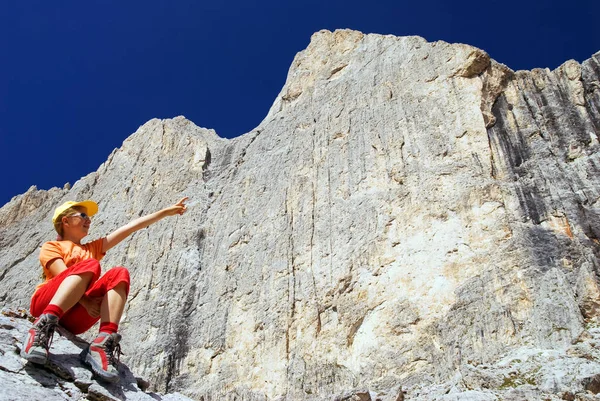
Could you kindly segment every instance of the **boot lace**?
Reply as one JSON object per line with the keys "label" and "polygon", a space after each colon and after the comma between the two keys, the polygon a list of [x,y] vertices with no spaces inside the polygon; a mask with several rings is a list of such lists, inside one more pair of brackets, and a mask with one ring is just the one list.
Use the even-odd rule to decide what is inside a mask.
{"label": "boot lace", "polygon": [[42,320],[44,321],[40,321],[40,324],[36,330],[33,343],[35,345],[44,347],[48,352],[52,341],[56,324],[52,322],[47,320]]}
{"label": "boot lace", "polygon": [[109,363],[116,367],[120,360],[121,351],[121,347],[118,341],[117,341],[112,337],[108,339],[105,345],[105,352],[107,356]]}

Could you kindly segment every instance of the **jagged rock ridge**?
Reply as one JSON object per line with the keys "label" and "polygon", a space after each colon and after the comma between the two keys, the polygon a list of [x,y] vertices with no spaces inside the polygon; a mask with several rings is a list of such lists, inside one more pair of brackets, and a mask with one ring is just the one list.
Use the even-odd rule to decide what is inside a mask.
{"label": "jagged rock ridge", "polygon": [[265,119],[254,131],[229,141],[182,118],[150,121],[124,142],[95,173],[86,176],[69,189],[29,190],[0,209],[0,297],[6,305],[25,307],[39,276],[37,248],[52,236],[51,210],[63,200],[93,198],[102,208],[94,223],[93,234],[101,236],[139,214],[151,212],[187,194],[191,199],[190,213],[171,222],[164,221],[136,234],[104,259],[103,266],[128,265],[134,284],[122,326],[128,365],[139,374],[150,377],[159,391],[179,390],[195,399],[292,400],[323,399],[365,387],[376,398],[402,385],[413,398],[474,399],[557,397],[569,391],[585,398],[585,385],[599,369],[596,330],[600,293],[598,285],[599,219],[598,138],[600,131],[600,53],[580,64],[570,61],[555,70],[512,71],[472,46],[440,42],[430,43],[421,38],[368,35],[352,31],[318,32],[307,49],[296,56],[286,83]]}

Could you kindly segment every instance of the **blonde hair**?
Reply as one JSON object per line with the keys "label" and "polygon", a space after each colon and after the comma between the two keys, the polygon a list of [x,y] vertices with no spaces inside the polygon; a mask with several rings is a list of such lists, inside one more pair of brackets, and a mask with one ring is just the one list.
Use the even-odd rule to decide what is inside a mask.
{"label": "blonde hair", "polygon": [[54,227],[60,238],[61,237],[63,236],[62,218],[79,211],[72,207],[71,207],[67,209],[66,209],[58,216],[57,217],[54,223]]}

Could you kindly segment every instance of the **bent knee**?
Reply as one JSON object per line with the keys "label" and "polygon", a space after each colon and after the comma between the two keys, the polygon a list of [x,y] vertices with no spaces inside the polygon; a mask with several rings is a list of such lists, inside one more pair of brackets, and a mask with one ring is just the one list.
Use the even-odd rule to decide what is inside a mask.
{"label": "bent knee", "polygon": [[129,272],[127,268],[120,266],[116,266],[109,270],[116,272],[115,273],[117,274],[129,276]]}
{"label": "bent knee", "polygon": [[119,286],[124,286],[125,291],[128,296],[130,285],[130,275],[128,269],[124,267],[115,267],[109,270],[109,272],[112,272],[111,282],[116,283],[115,288]]}
{"label": "bent knee", "polygon": [[93,274],[92,280],[94,281],[98,279],[98,278],[101,274],[101,267],[99,261],[95,259],[90,259],[85,262],[88,262],[89,270],[87,270]]}
{"label": "bent knee", "polygon": [[101,267],[99,261],[95,259],[91,258],[84,261],[78,263],[70,268],[71,273],[80,275],[87,273],[91,273],[96,280],[101,274]]}
{"label": "bent knee", "polygon": [[130,275],[128,269],[124,267],[118,266],[120,267],[114,267],[109,270],[106,274],[110,274],[113,278],[114,279],[118,281],[123,281],[129,284],[130,282]]}

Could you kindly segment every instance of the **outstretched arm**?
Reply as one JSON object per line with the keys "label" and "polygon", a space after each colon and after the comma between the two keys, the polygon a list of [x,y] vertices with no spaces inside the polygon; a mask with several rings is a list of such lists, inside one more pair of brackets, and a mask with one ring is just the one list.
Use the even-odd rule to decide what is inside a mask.
{"label": "outstretched arm", "polygon": [[182,215],[186,210],[185,202],[189,198],[185,197],[174,205],[151,214],[138,218],[119,228],[105,238],[103,242],[102,252],[104,253],[119,243],[131,234],[152,224],[165,217],[177,214]]}

